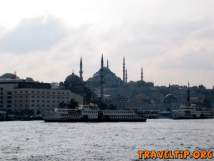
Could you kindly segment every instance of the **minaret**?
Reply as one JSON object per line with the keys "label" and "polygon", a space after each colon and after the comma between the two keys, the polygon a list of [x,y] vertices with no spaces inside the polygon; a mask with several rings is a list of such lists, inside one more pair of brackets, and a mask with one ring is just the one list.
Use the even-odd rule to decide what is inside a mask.
{"label": "minaret", "polygon": [[104,78],[103,67],[104,69],[103,55],[103,53],[101,59],[101,63],[100,76],[100,96],[101,102],[103,99],[103,88]]}
{"label": "minaret", "polygon": [[81,80],[83,80],[83,67],[82,62],[82,58],[81,56],[80,63],[80,71],[79,72]]}
{"label": "minaret", "polygon": [[125,66],[125,57],[123,57],[123,81],[125,84],[126,79],[125,81],[125,69],[126,71]]}
{"label": "minaret", "polygon": [[129,82],[128,81],[127,70],[126,68],[125,75],[125,83]]}
{"label": "minaret", "polygon": [[109,62],[107,58],[107,69],[109,69]]}
{"label": "minaret", "polygon": [[143,81],[143,68],[141,68],[141,81]]}

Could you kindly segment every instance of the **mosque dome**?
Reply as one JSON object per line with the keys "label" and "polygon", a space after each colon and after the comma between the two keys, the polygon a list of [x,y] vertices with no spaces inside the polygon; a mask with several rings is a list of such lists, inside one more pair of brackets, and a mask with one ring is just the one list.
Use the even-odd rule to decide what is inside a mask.
{"label": "mosque dome", "polygon": [[[103,67],[104,83],[104,87],[117,87],[123,84],[122,80],[118,77],[117,77],[115,73],[112,72],[109,68],[105,67]],[[89,78],[87,81],[87,85],[90,87],[96,87],[100,85],[100,81],[101,69],[100,69],[92,76],[94,77]]]}
{"label": "mosque dome", "polygon": [[0,75],[0,79],[21,79],[15,74],[10,73],[6,73],[1,76]]}
{"label": "mosque dome", "polygon": [[71,75],[67,76],[64,82],[65,87],[70,88],[77,86],[82,86],[83,84],[83,82],[80,77],[76,75],[73,73]]}

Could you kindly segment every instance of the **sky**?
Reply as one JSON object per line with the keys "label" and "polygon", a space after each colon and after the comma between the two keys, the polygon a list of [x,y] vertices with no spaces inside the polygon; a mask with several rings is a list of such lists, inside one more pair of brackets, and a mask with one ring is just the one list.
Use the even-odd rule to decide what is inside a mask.
{"label": "sky", "polygon": [[105,62],[109,60],[110,69],[120,77],[122,77],[122,60],[125,56],[128,73],[128,81],[135,81],[140,79],[140,70],[143,66],[145,81],[153,82],[157,85],[162,85],[175,84],[186,85],[188,81],[193,85],[198,85],[202,84],[211,89],[214,85],[214,0],[208,0],[115,0],[27,0],[21,0],[17,1],[11,0],[0,0],[0,75],[8,72],[12,73],[16,72],[21,78],[30,77],[43,82],[55,82],[64,81],[67,75],[73,72],[78,74],[80,57],[83,57],[83,75],[85,80],[92,76],[99,68],[101,55],[103,53]]}

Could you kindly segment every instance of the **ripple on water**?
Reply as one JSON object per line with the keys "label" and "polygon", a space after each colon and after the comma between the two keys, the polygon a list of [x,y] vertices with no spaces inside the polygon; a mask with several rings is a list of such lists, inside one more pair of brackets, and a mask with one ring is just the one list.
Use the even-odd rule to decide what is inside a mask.
{"label": "ripple on water", "polygon": [[5,160],[16,161],[39,161],[37,160],[46,161],[65,161],[88,160],[92,161],[99,160],[125,161],[136,159],[136,152],[138,148],[147,148],[154,149],[173,148],[188,149],[205,147],[214,150],[214,135],[211,133],[214,129],[214,119],[204,120],[200,121],[188,120],[178,120],[180,121],[163,119],[161,120],[149,120],[145,123],[92,123],[94,124],[86,123],[55,123],[51,124],[40,121],[24,122],[19,121],[9,122],[1,122],[0,131],[1,131],[0,144],[0,160],[5,161]]}

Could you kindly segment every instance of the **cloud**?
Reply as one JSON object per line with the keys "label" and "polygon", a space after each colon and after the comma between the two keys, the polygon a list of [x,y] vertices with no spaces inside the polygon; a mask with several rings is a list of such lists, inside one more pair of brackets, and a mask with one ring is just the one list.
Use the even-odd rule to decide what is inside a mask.
{"label": "cloud", "polygon": [[160,64],[163,69],[173,69],[192,70],[200,70],[207,71],[214,70],[214,65],[212,60],[214,59],[214,53],[213,55],[214,47],[214,34],[213,36],[214,29],[214,25],[210,25],[204,24],[205,25],[200,25],[197,29],[188,34],[187,35],[183,41],[178,45],[170,50],[165,54],[161,60]]}
{"label": "cloud", "polygon": [[[188,79],[195,84],[199,84],[203,83],[212,88],[214,78],[213,74],[214,66],[212,62],[214,59],[214,43],[214,32],[213,9],[208,7],[213,5],[213,1],[197,4],[194,0],[187,2],[186,1],[172,2],[170,0],[158,1],[153,1],[146,1],[140,5],[142,1],[138,1],[135,5],[129,7],[132,2],[124,1],[125,5],[117,4],[116,6],[109,2],[107,9],[103,13],[104,4],[101,9],[97,3],[89,7],[95,7],[99,10],[84,10],[84,14],[79,17],[80,11],[67,15],[67,19],[62,25],[61,21],[64,17],[61,14],[60,20],[52,16],[27,19],[23,20],[17,27],[3,35],[0,41],[0,52],[1,56],[0,63],[0,70],[7,72],[16,70],[19,75],[30,76],[38,80],[47,81],[61,81],[74,70],[78,75],[79,67],[79,58],[83,56],[84,79],[90,77],[97,71],[100,66],[100,58],[102,53],[104,54],[105,62],[108,57],[111,70],[121,77],[122,75],[122,59],[125,55],[128,72],[128,80],[140,80],[140,68],[144,66],[144,76],[146,81],[153,81],[159,84],[177,83],[185,85]],[[108,14],[109,8],[113,8],[114,13]],[[120,8],[120,15],[115,15]],[[34,38],[31,37],[29,33],[34,33]],[[80,20],[81,24],[75,24]]]}
{"label": "cloud", "polygon": [[49,16],[45,17],[39,17],[31,19],[26,19],[20,22],[18,26],[4,34],[0,40],[0,52],[3,53],[3,52],[10,53],[17,53],[22,54],[37,51],[47,50],[54,46],[58,42],[64,38],[65,34],[65,28],[61,25],[59,20],[52,16]]}
{"label": "cloud", "polygon": [[[76,74],[78,74],[79,68],[79,60],[81,55],[85,59],[83,60],[84,64],[84,76],[91,74],[93,69],[90,67],[94,65],[96,60],[94,62],[93,60],[96,49],[93,41],[92,34],[89,33],[89,25],[84,25],[78,28],[71,28],[68,30],[63,30],[65,35],[61,40],[54,44],[47,50],[46,49],[34,50],[29,51],[28,54],[22,54],[16,51],[12,52],[11,51],[6,53],[4,52],[1,53],[0,66],[1,71],[13,72],[16,71],[20,77],[25,77],[29,76],[34,78],[36,80],[52,82],[53,81],[63,81],[67,75],[69,75],[74,70]],[[86,68],[90,68],[87,71]]]}

